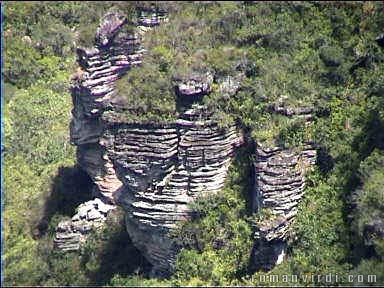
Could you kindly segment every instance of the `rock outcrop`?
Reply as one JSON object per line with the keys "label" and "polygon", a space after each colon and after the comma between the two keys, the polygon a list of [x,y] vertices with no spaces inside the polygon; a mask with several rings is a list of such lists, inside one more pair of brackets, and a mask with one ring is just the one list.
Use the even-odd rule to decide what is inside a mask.
{"label": "rock outcrop", "polygon": [[[95,37],[95,46],[91,48],[78,47],[77,52],[78,63],[80,67],[72,85],[72,97],[73,101],[72,120],[70,126],[71,143],[77,146],[77,162],[93,180],[97,187],[96,196],[101,198],[81,204],[78,208],[79,212],[71,220],[63,221],[58,225],[54,242],[54,247],[65,251],[78,250],[81,244],[85,243],[87,236],[91,230],[102,226],[107,216],[108,212],[114,208],[114,193],[122,188],[122,183],[116,175],[115,169],[104,148],[98,143],[104,132],[104,124],[100,116],[110,105],[110,101],[114,93],[114,83],[132,67],[140,65],[145,51],[140,45],[144,32],[166,20],[163,15],[156,17],[151,14],[148,21],[144,16],[140,17],[138,25],[134,31],[126,32],[123,28],[127,21],[125,16],[117,12],[106,13],[101,21]],[[83,214],[86,209],[88,214]]]}
{"label": "rock outcrop", "polygon": [[116,125],[110,122],[102,142],[115,167],[119,178],[123,181],[124,185],[118,194],[118,203],[125,208],[127,229],[134,243],[154,266],[156,272],[163,274],[172,270],[177,250],[168,235],[178,222],[189,218],[191,212],[188,203],[205,194],[218,192],[223,187],[230,161],[236,147],[242,143],[242,137],[234,127],[223,132],[202,113],[203,107],[198,106],[187,110],[176,122],[165,125],[143,125],[123,123]]}
{"label": "rock outcrop", "polygon": [[101,116],[105,109],[110,106],[110,101],[114,93],[114,83],[132,67],[140,65],[145,51],[140,45],[143,34],[143,28],[146,32],[150,27],[155,26],[166,20],[163,16],[156,17],[151,14],[149,19],[142,16],[135,30],[126,33],[123,28],[127,21],[126,17],[116,12],[106,14],[101,21],[95,39],[96,45],[90,49],[79,47],[77,50],[78,62],[82,72],[80,77],[73,84],[72,91],[73,105],[72,118],[70,130],[71,142],[78,146],[77,154],[78,162],[83,169],[88,173],[96,184],[100,192],[107,201],[113,202],[113,193],[119,189],[122,184],[116,176],[113,166],[99,143],[100,138],[103,133],[104,128]]}
{"label": "rock outcrop", "polygon": [[[286,245],[291,225],[294,220],[298,210],[298,205],[304,193],[305,181],[305,174],[311,166],[315,164],[317,155],[316,151],[311,143],[292,149],[287,149],[279,147],[264,147],[258,143],[256,149],[254,166],[255,168],[255,181],[253,203],[254,211],[260,213],[262,219],[255,224],[255,232],[254,236],[255,242],[252,255],[254,268],[256,270],[269,270],[283,261],[285,255]],[[276,113],[281,113],[288,117],[298,117],[306,119],[311,119],[312,108],[295,108],[297,109],[286,108],[276,105],[273,110]]]}
{"label": "rock outcrop", "polygon": [[[96,34],[96,46],[92,49],[78,49],[79,64],[84,72],[82,78],[74,85],[72,93],[74,105],[71,129],[71,140],[77,147],[78,162],[91,177],[106,200],[124,207],[126,218],[126,227],[134,244],[152,264],[154,275],[164,275],[172,271],[177,251],[174,241],[169,234],[181,220],[187,219],[192,215],[188,204],[198,197],[208,193],[216,193],[223,187],[230,162],[235,150],[243,142],[242,137],[235,126],[227,129],[221,129],[210,119],[211,115],[204,106],[198,104],[202,97],[211,91],[213,77],[210,73],[192,76],[178,81],[175,88],[180,104],[179,108],[180,118],[169,123],[132,123],[125,121],[123,117],[111,117],[111,113],[104,113],[107,109],[116,114],[123,113],[127,107],[117,101],[114,92],[114,82],[133,66],[141,64],[144,49],[140,46],[140,40],[149,28],[167,20],[161,15],[147,14],[141,15],[136,33],[129,35],[119,32],[126,21],[120,14],[106,14]],[[57,244],[62,239],[72,237],[73,223],[63,223],[58,229]],[[69,245],[76,240],[71,240]]]}
{"label": "rock outcrop", "polygon": [[57,227],[54,242],[54,247],[66,251],[74,251],[79,249],[82,244],[84,244],[88,235],[92,229],[98,228],[102,226],[106,220],[108,213],[117,206],[106,204],[96,197],[94,200],[88,201],[78,206],[77,213],[73,216],[71,220],[65,220],[60,222]]}
{"label": "rock outcrop", "polygon": [[[170,234],[180,221],[188,219],[192,214],[188,204],[203,195],[220,191],[223,187],[231,160],[236,148],[243,143],[243,138],[234,125],[223,130],[212,120],[211,113],[201,102],[204,96],[211,92],[214,78],[209,72],[191,75],[185,79],[176,79],[175,90],[179,115],[177,120],[166,123],[133,123],[119,116],[131,109],[118,100],[114,87],[115,82],[132,67],[140,65],[145,51],[140,43],[146,31],[166,20],[165,16],[151,13],[142,14],[136,30],[131,33],[123,32],[126,19],[118,13],[109,13],[104,17],[96,34],[96,46],[91,49],[78,48],[78,60],[82,73],[73,86],[72,92],[74,106],[71,127],[71,142],[77,146],[78,162],[95,182],[105,202],[116,203],[124,208],[127,230],[134,244],[153,266],[153,275],[165,275],[172,272],[178,249]],[[289,228],[297,212],[297,206],[302,196],[305,183],[305,171],[315,160],[316,154],[310,144],[297,151],[257,145],[255,167],[256,175],[254,205],[258,211],[270,211],[271,217],[256,225],[254,253],[254,263],[257,269],[269,269],[281,261],[284,252]],[[60,223],[54,244],[64,250],[77,250],[87,232],[90,225],[80,226],[76,215],[72,221]],[[224,77],[216,81],[218,91],[226,97],[231,97],[237,90],[244,75],[240,74],[235,77]],[[311,121],[311,108],[290,109],[278,103],[271,108],[272,112]]]}

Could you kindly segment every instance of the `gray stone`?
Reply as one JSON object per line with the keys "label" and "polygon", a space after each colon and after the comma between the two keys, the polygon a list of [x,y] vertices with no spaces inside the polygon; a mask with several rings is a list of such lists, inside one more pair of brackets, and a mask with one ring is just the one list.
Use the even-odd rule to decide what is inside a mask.
{"label": "gray stone", "polygon": [[66,251],[71,251],[78,250],[86,240],[88,235],[93,229],[97,229],[103,226],[104,223],[108,214],[111,210],[116,209],[114,205],[105,204],[102,200],[95,198],[94,200],[88,201],[79,205],[77,209],[77,213],[69,220],[65,220],[60,222],[57,227],[54,242],[54,248]]}
{"label": "gray stone", "polygon": [[[211,112],[202,105],[194,105],[185,108],[177,121],[163,125],[116,122],[111,118],[103,117],[106,107],[121,108],[114,95],[114,82],[135,65],[140,65],[145,51],[139,46],[144,34],[154,26],[166,21],[166,17],[155,13],[143,14],[134,35],[119,33],[125,22],[119,13],[110,13],[103,18],[96,36],[96,47],[92,49],[78,49],[78,62],[84,72],[83,78],[74,83],[72,91],[74,105],[71,127],[71,142],[77,146],[77,161],[90,176],[104,197],[102,203],[98,200],[86,202],[79,209],[79,215],[73,215],[71,224],[64,235],[57,233],[57,241],[65,242],[65,235],[69,237],[73,249],[83,243],[90,230],[100,226],[115,201],[125,209],[126,226],[134,244],[154,266],[153,274],[166,274],[173,270],[177,252],[174,241],[169,237],[169,233],[179,222],[191,218],[191,211],[188,204],[199,196],[220,191],[224,185],[229,165],[236,148],[243,143],[243,138],[234,125],[227,129],[219,129],[211,119]],[[194,97],[208,94],[211,90],[214,76],[210,73],[200,73],[177,80],[176,89],[179,97]],[[235,93],[239,84],[237,80],[233,78],[222,82],[223,93]],[[71,238],[72,234],[79,235]]]}
{"label": "gray stone", "polygon": [[256,150],[256,158],[254,163],[255,171],[255,182],[253,200],[253,208],[255,212],[260,212],[264,209],[269,209],[272,215],[270,219],[266,219],[261,223],[255,224],[255,242],[252,255],[253,267],[256,270],[269,270],[281,262],[284,257],[286,244],[288,237],[291,225],[297,212],[297,207],[303,195],[305,184],[305,174],[311,165],[315,164],[316,152],[310,145],[305,145],[301,150],[297,149],[293,150],[285,149],[278,147],[264,147],[258,143]]}

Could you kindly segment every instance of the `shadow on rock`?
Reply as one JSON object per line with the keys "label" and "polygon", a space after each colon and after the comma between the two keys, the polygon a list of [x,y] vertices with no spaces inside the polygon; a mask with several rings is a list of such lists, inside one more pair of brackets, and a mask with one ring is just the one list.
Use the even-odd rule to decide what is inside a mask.
{"label": "shadow on rock", "polygon": [[108,284],[113,276],[118,274],[122,277],[127,277],[131,275],[147,275],[151,269],[151,265],[144,257],[139,250],[135,248],[125,228],[123,214],[125,213],[119,208],[109,213],[106,223],[106,228],[101,232],[93,235],[88,239],[87,244],[83,251],[83,265],[88,268],[88,276],[90,280],[89,285],[104,285]]}
{"label": "shadow on rock", "polygon": [[33,232],[34,237],[41,237],[47,232],[50,223],[54,215],[74,216],[76,207],[80,204],[91,199],[92,199],[92,190],[94,186],[92,181],[85,171],[83,171],[78,165],[71,167],[60,167],[57,172],[57,174],[52,181],[51,188],[49,194],[46,198],[41,215]]}

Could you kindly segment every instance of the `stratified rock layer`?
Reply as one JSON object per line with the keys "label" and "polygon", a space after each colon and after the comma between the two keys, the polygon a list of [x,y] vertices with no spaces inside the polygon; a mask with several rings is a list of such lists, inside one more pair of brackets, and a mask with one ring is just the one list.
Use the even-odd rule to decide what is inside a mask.
{"label": "stratified rock layer", "polygon": [[94,200],[88,201],[78,206],[77,213],[73,216],[71,220],[65,220],[60,222],[57,227],[54,242],[54,247],[64,251],[74,251],[79,249],[81,245],[85,242],[88,235],[92,230],[103,226],[109,212],[115,208],[115,206],[106,204],[96,197]]}
{"label": "stratified rock layer", "polygon": [[[122,187],[122,183],[117,177],[114,167],[105,150],[99,143],[100,139],[104,132],[104,124],[101,117],[106,108],[109,107],[114,94],[114,83],[131,68],[141,64],[141,60],[145,51],[140,45],[144,32],[166,20],[163,16],[156,17],[151,14],[149,20],[142,16],[134,32],[124,32],[123,28],[127,21],[126,17],[119,12],[107,13],[102,19],[95,35],[95,47],[89,48],[78,47],[77,52],[79,68],[73,80],[72,90],[73,108],[70,129],[71,143],[77,145],[77,162],[89,175],[97,187],[97,196],[101,199],[96,199],[92,202],[86,202],[79,206],[79,212],[70,220],[59,222],[54,242],[54,247],[65,251],[78,250],[86,240],[90,230],[103,226],[109,210],[114,209],[114,198],[113,194]],[[89,208],[90,214],[84,218],[82,211]],[[110,207],[105,211],[104,207]]]}
{"label": "stratified rock layer", "polygon": [[[173,270],[177,249],[169,234],[181,220],[188,219],[191,213],[188,203],[205,194],[217,192],[223,187],[230,162],[236,147],[242,143],[242,137],[234,127],[223,130],[210,120],[210,115],[202,105],[192,104],[211,91],[213,77],[210,73],[178,81],[176,89],[178,99],[187,99],[180,108],[180,118],[170,123],[156,123],[146,124],[125,122],[123,118],[109,116],[126,113],[124,104],[116,102],[114,84],[130,67],[141,64],[144,49],[139,44],[145,32],[153,26],[158,25],[166,20],[163,15],[158,17],[152,13],[142,14],[135,34],[129,35],[119,32],[126,21],[121,15],[112,13],[105,16],[97,32],[96,39],[97,45],[92,49],[78,49],[78,59],[83,73],[74,86],[72,91],[74,105],[71,129],[71,141],[78,146],[77,153],[78,162],[91,177],[105,198],[122,206],[126,214],[126,227],[135,246],[139,248],[153,266],[153,272],[157,275],[167,274]],[[63,228],[66,232],[73,228]]]}
{"label": "stratified rock layer", "polygon": [[165,125],[126,124],[122,123],[115,125],[111,122],[101,143],[105,146],[106,150],[116,169],[119,179],[123,180],[124,186],[118,195],[118,203],[125,208],[127,229],[132,238],[133,242],[153,265],[156,272],[163,274],[172,271],[177,250],[168,235],[179,221],[189,218],[191,211],[187,204],[204,194],[218,192],[223,187],[230,162],[236,147],[242,143],[242,138],[234,127],[224,131],[220,129],[203,115],[198,106],[188,110],[176,122]]}
{"label": "stratified rock layer", "polygon": [[132,67],[140,65],[145,51],[140,45],[144,33],[152,26],[158,25],[167,18],[150,14],[148,19],[142,16],[136,29],[130,33],[121,31],[127,21],[122,14],[115,12],[106,14],[101,21],[96,33],[96,45],[89,49],[81,47],[77,49],[78,59],[81,73],[74,82],[72,88],[72,96],[74,106],[70,130],[71,142],[78,146],[77,155],[79,164],[91,177],[96,184],[100,192],[107,201],[113,202],[113,193],[121,187],[122,183],[116,176],[113,166],[99,143],[100,138],[103,133],[104,127],[101,117],[106,108],[110,106],[111,99],[114,94],[114,83]]}
{"label": "stratified rock layer", "polygon": [[[159,17],[152,13],[140,17],[137,29],[131,33],[122,32],[127,19],[118,13],[109,13],[104,17],[96,34],[96,46],[91,49],[78,48],[78,61],[81,69],[72,91],[74,107],[71,128],[71,141],[78,146],[77,153],[78,162],[91,177],[106,201],[119,204],[125,209],[126,227],[135,246],[140,250],[153,266],[153,272],[157,275],[164,275],[172,271],[178,249],[170,235],[177,223],[190,217],[191,211],[188,204],[204,194],[218,192],[223,188],[230,162],[236,147],[242,144],[243,138],[235,127],[221,129],[211,120],[211,115],[204,106],[198,104],[206,94],[210,93],[214,77],[208,72],[177,80],[175,86],[179,119],[168,123],[131,123],[125,120],[130,117],[115,117],[130,112],[118,100],[114,87],[116,81],[133,66],[140,65],[145,51],[140,45],[144,32],[166,20],[163,16]],[[305,183],[305,170],[315,162],[316,154],[310,144],[299,150],[289,150],[276,147],[263,147],[257,144],[255,166],[255,188],[254,205],[257,211],[269,211],[271,216],[256,225],[253,259],[256,269],[270,269],[283,258],[289,229],[297,212],[297,206],[302,196]],[[77,249],[87,233],[82,233],[77,218],[59,225],[54,245],[65,250]],[[283,99],[270,108],[273,113],[278,113],[290,118],[295,117],[309,122],[312,118],[312,109],[307,107],[293,108],[285,107]],[[243,75],[218,79],[219,92],[229,98],[237,91]]]}
{"label": "stratified rock layer", "polygon": [[253,262],[255,270],[270,270],[277,264],[282,263],[285,253],[286,243],[291,225],[294,220],[297,213],[299,203],[304,193],[305,181],[305,173],[316,161],[316,150],[310,145],[294,149],[285,149],[277,147],[263,147],[257,144],[256,153],[256,158],[254,164],[255,170],[254,207],[257,212],[264,215],[264,219],[255,225],[255,242],[253,252]]}

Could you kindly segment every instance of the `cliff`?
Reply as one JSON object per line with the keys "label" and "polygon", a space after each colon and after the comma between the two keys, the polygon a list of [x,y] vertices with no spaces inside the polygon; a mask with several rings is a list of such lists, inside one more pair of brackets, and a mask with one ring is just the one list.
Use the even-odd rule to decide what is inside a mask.
{"label": "cliff", "polygon": [[[72,90],[74,108],[72,112],[71,140],[77,147],[78,162],[94,181],[97,187],[96,195],[106,203],[120,205],[125,209],[126,228],[134,244],[152,264],[154,275],[167,275],[173,270],[178,248],[169,234],[180,221],[189,220],[192,212],[188,205],[198,197],[211,193],[219,193],[224,185],[231,160],[237,147],[243,143],[243,135],[234,123],[221,129],[212,117],[212,112],[202,104],[203,97],[210,93],[213,83],[218,86],[218,90],[230,97],[236,93],[242,78],[215,79],[209,72],[193,75],[176,81],[175,97],[180,104],[178,108],[178,119],[164,123],[147,123],[133,122],[124,116],[128,108],[119,100],[114,85],[129,69],[142,63],[145,50],[140,44],[145,31],[166,21],[164,14],[160,17],[155,13],[148,18],[139,17],[139,24],[131,33],[124,32],[125,17],[118,13],[109,13],[102,20],[96,34],[95,45],[92,49],[81,48],[77,50],[81,76],[75,80]],[[274,217],[255,224],[255,243],[253,253],[254,264],[257,269],[269,269],[282,260],[290,227],[297,212],[297,206],[303,194],[306,168],[313,164],[316,154],[311,145],[307,145],[301,149],[292,150],[275,147],[264,147],[258,143],[255,153],[255,183],[253,199],[255,212],[268,208]],[[61,223],[58,228],[56,244],[61,249],[77,249],[85,234],[76,225],[79,217],[75,215],[71,222]],[[310,108],[288,109],[275,106],[271,110],[289,117],[299,117],[311,121]]]}
{"label": "cliff", "polygon": [[[154,123],[146,124],[121,121],[118,115],[123,113],[125,108],[117,106],[114,102],[114,83],[133,66],[140,65],[144,50],[140,45],[140,40],[144,33],[136,33],[132,35],[118,34],[125,21],[120,14],[107,14],[102,21],[96,35],[96,46],[92,49],[78,48],[79,64],[84,73],[72,89],[74,107],[71,128],[71,142],[77,146],[78,162],[91,177],[97,186],[105,201],[119,204],[126,210],[126,225],[133,242],[153,265],[155,273],[165,274],[172,270],[176,254],[176,248],[169,234],[179,221],[189,219],[191,211],[187,204],[205,193],[216,193],[223,187],[230,162],[236,147],[242,144],[242,137],[235,126],[222,130],[210,118],[210,114],[204,106],[198,104],[181,107],[179,119],[171,123]],[[196,97],[202,97],[209,93],[213,78],[209,75],[200,75],[186,80],[180,80],[176,88],[178,97],[188,101]],[[156,17],[140,18],[139,31],[145,31],[144,27],[159,25]]]}
{"label": "cliff", "polygon": [[[255,232],[254,237],[255,240],[252,255],[252,265],[255,270],[269,270],[283,261],[286,254],[287,241],[293,232],[291,228],[298,210],[298,205],[304,193],[305,184],[305,174],[316,162],[317,153],[314,147],[313,143],[308,142],[301,146],[288,148],[258,143],[256,147],[254,164],[255,174],[255,178],[253,200],[252,206],[255,212],[259,215],[263,215],[254,225]],[[270,113],[275,113],[297,121],[302,119],[307,126],[312,120],[313,107],[290,107],[285,104],[284,98],[280,98],[275,104],[270,106]]]}
{"label": "cliff", "polygon": [[298,204],[303,196],[305,184],[305,173],[311,165],[315,164],[316,158],[316,152],[311,145],[307,145],[298,150],[284,149],[277,147],[266,147],[258,146],[256,151],[255,168],[255,183],[254,190],[255,208],[257,212],[267,214],[266,217],[256,224],[254,237],[255,241],[253,252],[253,264],[255,269],[271,270],[276,264],[281,263],[286,253],[286,243],[289,236],[290,228],[298,211]]}

